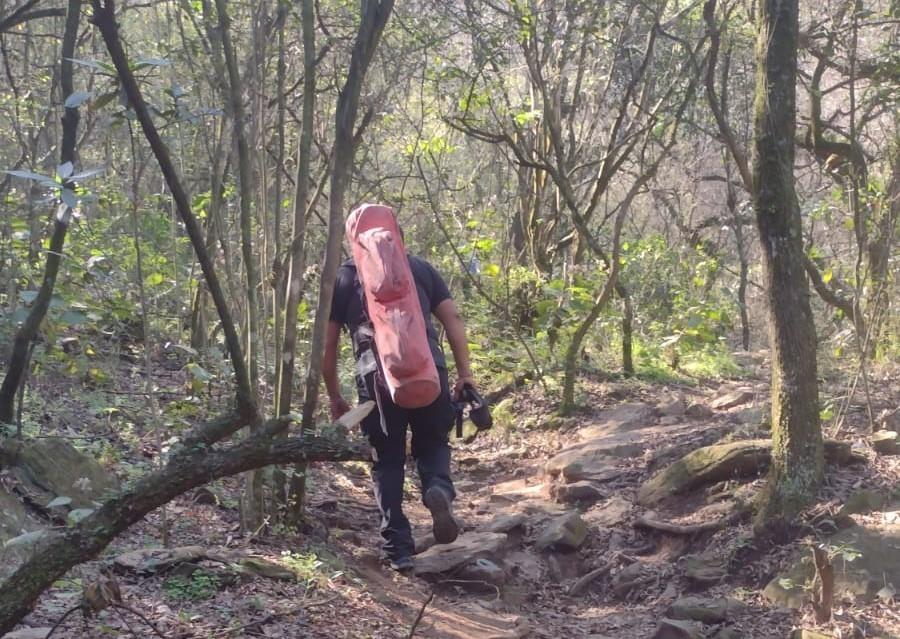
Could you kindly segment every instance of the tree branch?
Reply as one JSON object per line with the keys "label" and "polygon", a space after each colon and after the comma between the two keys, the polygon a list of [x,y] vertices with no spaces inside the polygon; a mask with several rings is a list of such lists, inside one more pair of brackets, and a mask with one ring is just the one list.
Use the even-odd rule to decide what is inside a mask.
{"label": "tree branch", "polygon": [[[273,435],[285,429],[292,422],[292,418],[279,418],[268,421],[257,433],[238,443],[220,450],[209,450],[204,446],[182,448],[174,454],[163,468],[144,476],[109,500],[75,526],[58,533],[48,533],[36,546],[31,556],[6,580],[0,583],[0,635],[11,630],[28,612],[41,593],[72,567],[94,557],[122,532],[154,510],[189,490],[220,478],[275,464],[323,461],[369,460],[370,455],[366,444],[335,437],[308,435],[286,439],[273,440]],[[334,425],[334,432],[341,432],[352,420],[359,421],[373,409],[374,402],[355,408],[349,418]]]}
{"label": "tree branch", "polygon": [[[34,20],[50,17],[60,17],[66,15],[66,10],[62,8],[49,8],[32,11],[15,10],[12,14],[0,20],[0,33],[4,33],[23,23]],[[34,3],[28,3],[29,7]]]}

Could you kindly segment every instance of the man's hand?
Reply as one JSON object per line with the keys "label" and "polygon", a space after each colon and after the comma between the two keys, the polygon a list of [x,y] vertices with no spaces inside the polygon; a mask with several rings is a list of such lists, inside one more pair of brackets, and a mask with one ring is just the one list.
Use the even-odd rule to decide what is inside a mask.
{"label": "man's hand", "polygon": [[330,410],[332,418],[335,421],[351,410],[351,408],[347,401],[342,396],[338,395],[330,398]]}
{"label": "man's hand", "polygon": [[475,381],[473,376],[468,375],[466,376],[460,376],[455,385],[453,391],[453,398],[455,401],[459,401],[464,386],[468,385],[473,388],[477,388]]}

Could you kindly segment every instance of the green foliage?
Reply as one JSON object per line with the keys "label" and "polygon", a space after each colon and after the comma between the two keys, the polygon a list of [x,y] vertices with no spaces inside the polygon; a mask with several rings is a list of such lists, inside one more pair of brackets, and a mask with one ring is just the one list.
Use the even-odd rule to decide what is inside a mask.
{"label": "green foliage", "polygon": [[219,591],[221,583],[220,577],[215,573],[198,569],[191,572],[188,576],[177,574],[169,577],[163,583],[163,592],[170,599],[181,602],[190,601],[199,601],[211,598]]}
{"label": "green foliage", "polygon": [[313,547],[306,552],[294,551],[285,551],[281,553],[280,563],[294,572],[299,583],[303,584],[307,590],[328,586],[329,582],[344,576],[347,572],[347,568],[341,559],[323,547]]}
{"label": "green foliage", "polygon": [[623,244],[624,276],[632,287],[635,297],[643,302],[638,316],[640,336],[639,366],[649,373],[663,365],[673,370],[701,377],[739,374],[739,369],[728,355],[727,339],[735,328],[731,317],[737,314],[735,294],[721,276],[720,256],[709,254],[703,245],[687,251],[673,251],[663,236],[656,235]]}

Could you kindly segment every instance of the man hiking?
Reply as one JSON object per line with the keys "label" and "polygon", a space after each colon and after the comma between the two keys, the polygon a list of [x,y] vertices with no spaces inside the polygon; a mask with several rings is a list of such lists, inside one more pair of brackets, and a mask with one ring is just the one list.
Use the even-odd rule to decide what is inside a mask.
{"label": "man hiking", "polygon": [[452,513],[451,503],[455,496],[450,470],[450,450],[447,437],[455,419],[448,379],[446,360],[431,319],[433,313],[444,327],[453,353],[458,376],[452,395],[456,399],[465,385],[475,386],[471,372],[465,327],[444,280],[434,267],[424,259],[409,255],[408,261],[425,324],[427,339],[440,382],[440,393],[434,401],[422,408],[402,408],[393,401],[374,362],[372,331],[356,265],[352,258],[345,261],[338,270],[324,352],[323,371],[332,417],[336,419],[349,410],[348,402],[342,397],[337,371],[338,346],[341,329],[346,328],[351,335],[357,367],[356,384],[360,403],[374,399],[379,407],[363,420],[361,426],[373,449],[372,475],[376,500],[381,516],[381,532],[386,558],[394,570],[407,571],[413,568],[414,543],[409,522],[402,510],[405,469],[407,425],[412,431],[411,451],[420,477],[424,503],[432,515],[434,536],[437,543],[450,543],[457,538],[459,527]]}

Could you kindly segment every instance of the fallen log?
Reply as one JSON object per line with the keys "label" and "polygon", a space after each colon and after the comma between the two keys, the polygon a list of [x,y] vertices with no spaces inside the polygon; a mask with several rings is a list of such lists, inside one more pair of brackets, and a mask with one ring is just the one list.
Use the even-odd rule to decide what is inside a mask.
{"label": "fallen log", "polygon": [[[671,496],[685,493],[716,482],[764,475],[771,461],[771,440],[761,439],[757,440],[745,440],[707,446],[693,451],[654,475],[639,488],[637,502],[645,506],[652,506]],[[851,463],[857,459],[852,452],[849,443],[833,440],[825,440],[825,457],[827,462],[842,465]]]}
{"label": "fallen log", "polygon": [[[74,566],[94,558],[116,537],[149,513],[187,491],[220,478],[271,465],[304,462],[370,460],[368,445],[341,437],[307,435],[284,439],[273,438],[287,427],[293,418],[286,417],[270,420],[257,432],[236,444],[220,449],[212,449],[192,438],[193,446],[180,448],[161,469],[144,476],[126,487],[73,527],[59,532],[49,532],[37,542],[31,556],[8,578],[0,584],[0,636],[9,631],[29,612],[42,592]],[[350,422],[358,421],[372,410],[374,403],[369,402],[344,416],[336,426],[336,431],[342,431]]]}

